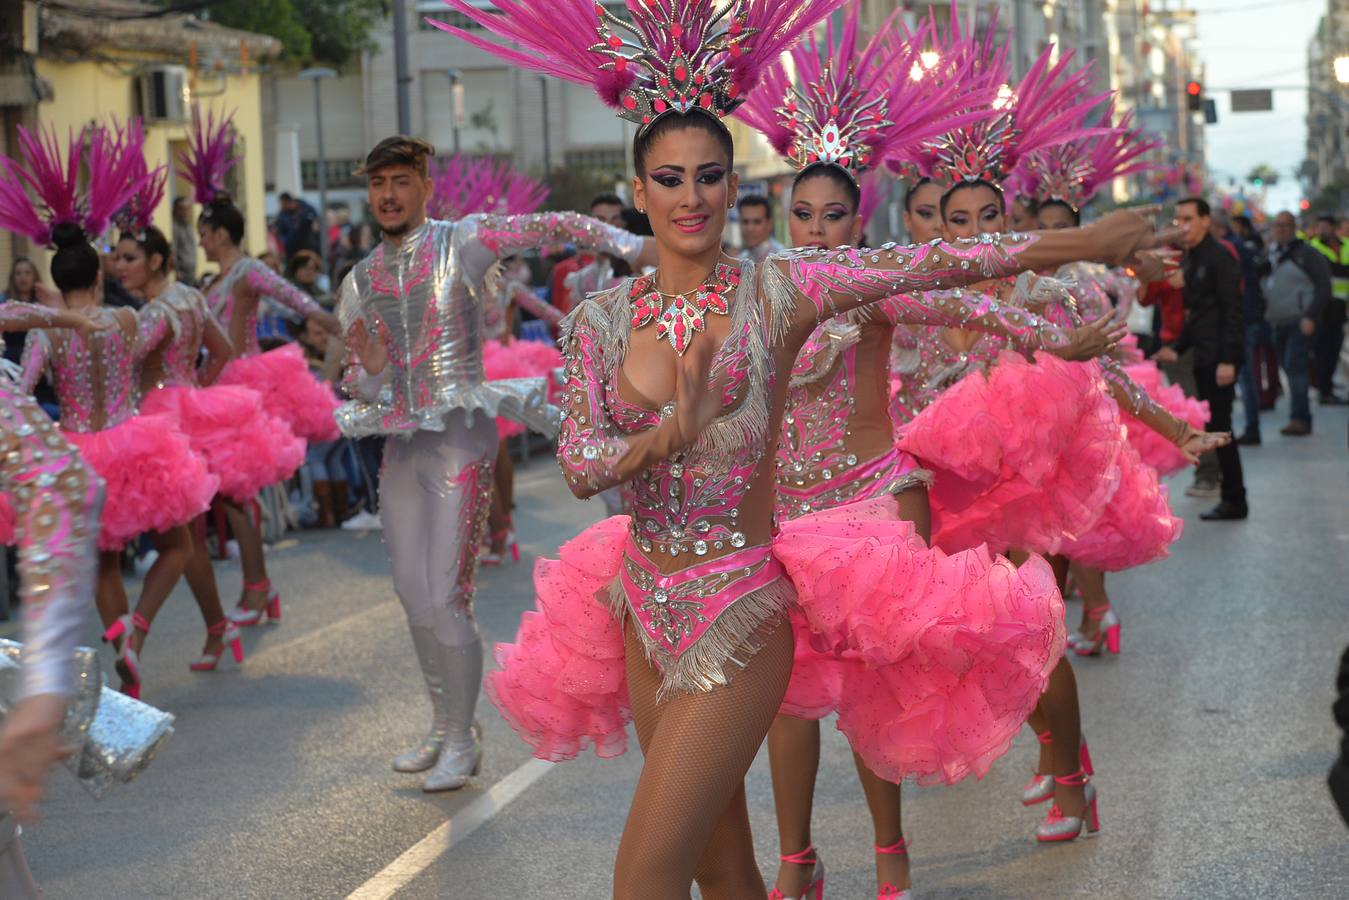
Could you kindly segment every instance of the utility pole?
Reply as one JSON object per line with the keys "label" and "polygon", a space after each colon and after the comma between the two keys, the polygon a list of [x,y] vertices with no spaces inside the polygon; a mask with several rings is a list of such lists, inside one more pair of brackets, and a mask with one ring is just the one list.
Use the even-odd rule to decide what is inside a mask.
{"label": "utility pole", "polygon": [[408,41],[406,4],[405,0],[393,0],[392,5],[394,24],[394,48],[397,106],[397,131],[404,135],[410,134],[412,128],[411,119],[410,85],[412,80],[408,66]]}

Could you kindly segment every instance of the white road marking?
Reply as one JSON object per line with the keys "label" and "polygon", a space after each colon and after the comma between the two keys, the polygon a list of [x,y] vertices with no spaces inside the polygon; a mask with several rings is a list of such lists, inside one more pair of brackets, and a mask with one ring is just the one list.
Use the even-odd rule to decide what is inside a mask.
{"label": "white road marking", "polygon": [[469,804],[458,814],[432,831],[363,885],[348,896],[347,900],[386,900],[421,874],[437,860],[489,821],[521,794],[553,768],[553,763],[532,758],[495,784],[484,794]]}

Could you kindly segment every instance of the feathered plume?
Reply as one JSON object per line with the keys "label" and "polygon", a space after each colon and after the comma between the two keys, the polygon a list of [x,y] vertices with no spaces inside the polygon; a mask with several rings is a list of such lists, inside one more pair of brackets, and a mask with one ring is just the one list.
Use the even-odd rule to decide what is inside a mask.
{"label": "feathered plume", "polygon": [[593,0],[492,0],[493,10],[482,9],[467,0],[444,0],[448,5],[492,34],[523,49],[517,50],[431,18],[427,22],[511,63],[593,88],[601,100],[644,128],[669,111],[685,114],[699,109],[719,119],[732,112],[759,83],[763,71],[808,30],[848,0],[734,0],[728,5],[709,0],[626,0],[630,20],[617,17]]}
{"label": "feathered plume", "polygon": [[[18,130],[21,160],[0,159],[6,178],[0,181],[0,227],[25,235],[40,245],[50,245],[53,229],[62,224],[78,224],[90,238],[103,233],[114,215],[143,187],[147,177],[142,156],[138,173],[133,155],[119,150],[118,137],[103,127],[86,128],[68,136],[64,153],[54,130],[31,132],[20,126]],[[82,187],[80,176],[82,165],[89,173]]]}
{"label": "feathered plume", "polygon": [[1035,197],[1041,202],[1055,200],[1064,202],[1077,211],[1106,184],[1116,178],[1153,168],[1151,164],[1139,158],[1162,144],[1159,139],[1145,137],[1142,129],[1134,126],[1131,113],[1125,115],[1118,124],[1114,124],[1115,105],[1113,100],[1100,116],[1095,129],[1099,133],[1034,152],[1024,160],[1014,176],[1019,193]]}
{"label": "feathered plume", "polygon": [[930,25],[913,34],[896,27],[893,15],[859,52],[859,3],[852,4],[837,40],[831,23],[820,46],[812,35],[790,52],[797,86],[792,86],[782,61],[776,63],[764,74],[764,85],[735,115],[765,134],[774,148],[801,169],[818,163],[835,164],[854,178],[902,149],[988,117],[995,91],[966,77],[970,59],[955,60],[940,79],[928,73],[935,63],[924,61]]}
{"label": "feathered plume", "polygon": [[431,216],[443,219],[459,219],[474,213],[490,213],[516,215],[535,212],[547,198],[549,190],[543,183],[520,173],[505,161],[495,162],[489,158],[470,158],[458,155],[432,165],[433,190],[428,205]]}
{"label": "feathered plume", "polygon": [[1006,46],[997,47],[992,25],[980,41],[962,32],[954,2],[945,41],[935,50],[943,60],[968,60],[967,77],[984,89],[994,89],[993,117],[954,129],[941,138],[909,151],[907,155],[920,174],[948,183],[982,180],[997,185],[1007,178],[1023,157],[1039,149],[1085,136],[1088,132],[1076,126],[1088,112],[1109,94],[1089,95],[1092,68],[1072,69],[1072,52],[1065,53],[1057,64],[1050,63],[1055,48],[1047,46],[1017,86],[1010,85]]}
{"label": "feathered plume", "polygon": [[7,177],[0,180],[0,228],[25,235],[39,245],[50,245],[52,229],[66,223],[84,223],[80,208],[80,171],[87,128],[68,136],[64,154],[54,129],[31,132],[20,125],[17,130],[20,153],[20,160],[2,159],[0,163]]}
{"label": "feathered plume", "polygon": [[102,128],[104,139],[112,143],[110,153],[120,160],[125,160],[125,169],[140,186],[122,208],[113,213],[113,222],[127,231],[142,232],[152,223],[154,214],[164,196],[168,173],[167,166],[161,164],[151,171],[145,160],[145,141],[142,122],[139,117],[133,117],[124,125],[114,122],[111,128]]}
{"label": "feathered plume", "polygon": [[234,154],[234,139],[231,128],[233,113],[224,116],[217,122],[214,111],[209,112],[203,121],[199,106],[194,105],[192,113],[192,129],[189,139],[189,146],[179,159],[178,173],[193,185],[195,202],[206,206],[225,189],[225,175],[237,164],[238,159]]}

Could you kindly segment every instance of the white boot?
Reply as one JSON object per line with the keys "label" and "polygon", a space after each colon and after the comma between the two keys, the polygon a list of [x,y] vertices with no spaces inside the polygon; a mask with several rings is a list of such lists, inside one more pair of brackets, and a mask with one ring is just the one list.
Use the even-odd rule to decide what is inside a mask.
{"label": "white boot", "polygon": [[434,792],[461,789],[481,769],[482,746],[473,720],[482,679],[483,655],[481,641],[476,641],[468,645],[456,647],[441,646],[438,659],[442,694],[443,711],[447,722],[445,741],[438,760],[423,782],[423,791]]}

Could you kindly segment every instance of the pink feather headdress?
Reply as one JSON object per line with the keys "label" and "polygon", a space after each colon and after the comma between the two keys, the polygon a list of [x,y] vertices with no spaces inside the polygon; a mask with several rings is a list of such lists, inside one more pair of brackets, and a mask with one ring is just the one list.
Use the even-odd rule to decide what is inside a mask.
{"label": "pink feather headdress", "polygon": [[1162,144],[1159,139],[1146,137],[1141,128],[1133,126],[1132,113],[1125,115],[1117,125],[1113,124],[1115,105],[1113,99],[1098,119],[1098,133],[1034,152],[1024,160],[1014,176],[1020,193],[1034,197],[1041,202],[1061,201],[1077,211],[1097,193],[1100,188],[1116,178],[1146,170],[1154,166],[1139,158]]}
{"label": "pink feather headdress", "polygon": [[857,180],[862,172],[874,167],[901,148],[941,135],[954,128],[988,116],[986,111],[970,111],[994,98],[991,89],[970,95],[963,70],[941,80],[923,76],[922,49],[928,37],[927,25],[914,36],[895,27],[893,15],[869,42],[859,50],[859,4],[853,2],[836,41],[831,22],[821,45],[811,36],[791,50],[795,85],[780,60],[764,75],[764,85],[735,114],[767,136],[774,149],[802,169],[815,164],[834,164]]}
{"label": "pink feather headdress", "polygon": [[936,49],[942,60],[970,60],[967,77],[984,89],[993,89],[992,117],[960,127],[907,153],[920,175],[948,184],[983,181],[999,187],[1024,157],[1037,150],[1085,136],[1088,132],[1077,127],[1089,110],[1109,95],[1090,95],[1091,67],[1072,69],[1072,52],[1064,53],[1057,64],[1050,63],[1055,48],[1047,46],[1017,85],[1011,86],[1006,44],[997,47],[994,27],[990,26],[981,40],[963,34],[954,3],[945,42]]}
{"label": "pink feather headdress", "polygon": [[162,164],[150,171],[145,160],[144,150],[145,142],[142,120],[138,117],[133,117],[124,125],[114,122],[109,135],[113,141],[115,153],[120,157],[125,156],[128,163],[128,169],[141,185],[122,209],[115,214],[114,222],[124,230],[141,235],[152,223],[155,211],[163,200],[168,176],[168,167]]}
{"label": "pink feather headdress", "polygon": [[[7,177],[0,180],[0,227],[27,236],[39,245],[50,246],[53,231],[58,225],[77,224],[91,239],[106,230],[112,218],[142,186],[146,176],[137,174],[131,155],[118,152],[117,138],[102,127],[84,128],[77,134],[68,134],[64,151],[54,130],[31,132],[19,125],[20,160],[0,159],[0,167]],[[87,169],[87,177],[81,185],[81,168]]]}
{"label": "pink feather headdress", "polygon": [[764,70],[807,31],[848,0],[733,0],[729,4],[708,0],[625,0],[630,21],[617,17],[594,0],[491,0],[495,10],[483,9],[466,0],[444,0],[451,7],[502,40],[521,46],[520,51],[430,18],[429,23],[511,63],[594,88],[601,100],[644,129],[666,113],[686,114],[700,110],[720,120],[737,108],[758,85]]}
{"label": "pink feather headdress", "polygon": [[532,213],[542,206],[549,193],[549,188],[541,182],[517,171],[508,162],[482,158],[471,158],[458,155],[432,164],[432,193],[428,206],[432,217],[444,219],[459,219],[474,213],[489,213],[513,215]]}
{"label": "pink feather headdress", "polygon": [[193,185],[195,202],[206,206],[225,190],[225,176],[238,163],[238,157],[234,154],[235,144],[232,128],[233,112],[217,120],[213,110],[203,119],[199,106],[193,105],[192,124],[188,148],[179,158],[178,174]]}

